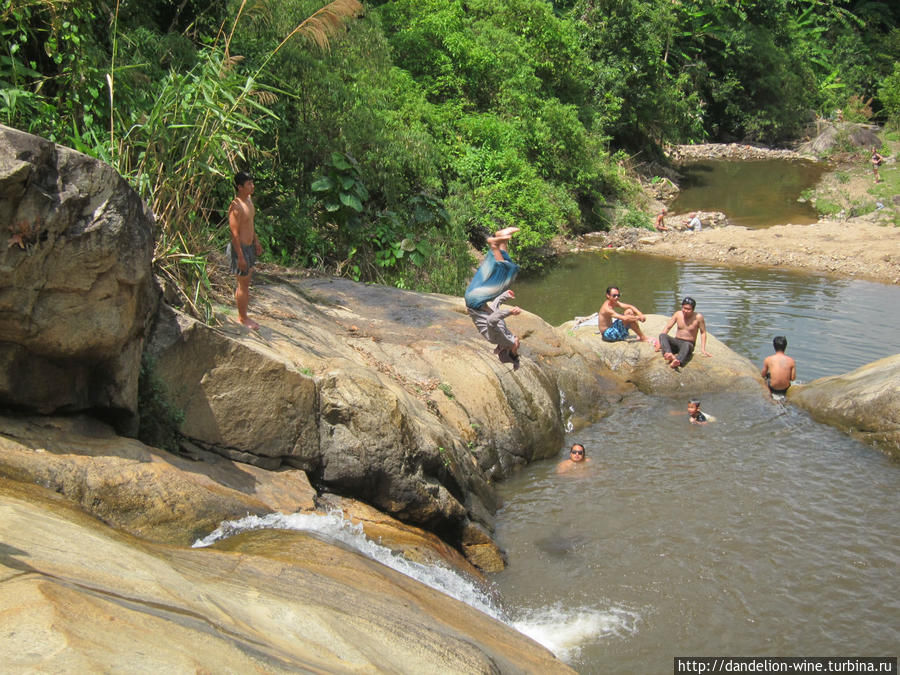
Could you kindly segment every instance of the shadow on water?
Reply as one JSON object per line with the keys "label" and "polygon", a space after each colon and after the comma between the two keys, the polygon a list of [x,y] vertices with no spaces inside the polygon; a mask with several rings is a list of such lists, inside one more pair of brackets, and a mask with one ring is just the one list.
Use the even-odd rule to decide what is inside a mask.
{"label": "shadow on water", "polygon": [[517,304],[554,325],[596,312],[605,297],[606,286],[619,285],[622,301],[636,306],[645,313],[671,315],[685,294],[697,300],[697,311],[704,314],[709,332],[739,354],[758,364],[772,352],[772,338],[778,334],[788,337],[788,353],[798,361],[798,381],[809,382],[815,378],[847,372],[872,361],[900,352],[900,312],[889,310],[900,305],[900,287],[855,280],[837,280],[815,275],[772,270],[730,268],[623,252],[572,254],[542,276],[516,280]]}
{"label": "shadow on water", "polygon": [[633,395],[605,422],[579,431],[566,441],[584,443],[593,462],[578,472],[556,475],[557,459],[536,463],[500,486],[504,501],[496,535],[509,556],[509,568],[495,577],[507,605],[516,607],[524,624],[551,607],[558,632],[577,631],[582,615],[604,616],[603,630],[569,646],[563,657],[580,672],[671,673],[672,657],[715,654],[772,655],[893,654],[900,639],[896,574],[900,560],[899,507],[895,500],[900,464],[832,429],[814,422],[802,411],[772,403],[754,392],[707,395],[701,406],[717,420],[705,426],[690,425],[684,412],[689,395],[676,399]]}
{"label": "shadow on water", "polygon": [[817,213],[810,203],[798,201],[802,193],[816,183],[827,168],[825,164],[802,160],[788,161],[778,159],[745,161],[711,160],[687,164],[682,167],[681,191],[670,206],[671,213],[685,213],[699,210],[724,212],[732,224],[750,227],[763,227],[785,223],[806,224],[817,222]]}

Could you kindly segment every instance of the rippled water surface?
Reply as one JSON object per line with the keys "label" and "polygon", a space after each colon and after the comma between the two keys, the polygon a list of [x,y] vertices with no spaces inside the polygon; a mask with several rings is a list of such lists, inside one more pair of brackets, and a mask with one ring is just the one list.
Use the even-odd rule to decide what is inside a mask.
{"label": "rippled water surface", "polygon": [[[900,511],[900,463],[789,406],[772,403],[757,391],[705,395],[701,407],[717,419],[704,427],[690,426],[684,413],[691,391],[677,397],[630,396],[602,422],[572,434],[556,459],[533,464],[500,486],[505,502],[498,519],[498,540],[509,554],[509,568],[495,577],[506,605],[532,626],[538,616],[555,631],[548,644],[581,673],[672,673],[674,656],[757,655],[896,655],[900,639]],[[623,299],[648,313],[672,314],[684,294],[694,296],[712,334],[757,364],[772,351],[772,336],[786,334],[801,382],[846,371],[900,351],[900,287],[776,271],[731,269],[631,254],[575,255],[541,278],[516,282],[518,304],[556,324],[597,311],[608,285],[619,285]],[[573,474],[557,475],[556,466],[574,440],[584,443],[592,462]],[[602,618],[600,627],[584,628],[582,615]]]}
{"label": "rippled water surface", "polygon": [[619,285],[623,301],[635,305],[645,313],[670,315],[678,309],[681,297],[691,295],[697,302],[697,311],[704,314],[709,332],[733,350],[759,364],[772,350],[772,337],[785,334],[789,342],[787,353],[797,360],[799,381],[806,382],[819,377],[843,373],[886,356],[900,353],[900,287],[856,280],[839,280],[814,275],[763,269],[736,269],[630,253],[613,252],[571,255],[542,277],[516,280],[517,304],[554,325],[595,312],[603,302],[607,285]]}
{"label": "rippled water surface", "polygon": [[[900,480],[899,464],[792,408],[774,404],[757,395],[708,395],[702,406],[718,419],[703,427],[690,425],[682,412],[685,400],[634,396],[602,422],[569,438],[584,443],[593,462],[572,474],[556,475],[556,459],[531,465],[500,487],[506,503],[499,516],[498,538],[509,554],[509,568],[495,577],[506,603],[526,618],[554,607],[560,631],[571,627],[573,639],[562,654],[580,673],[671,673],[673,656],[722,655],[895,655],[900,641],[900,533],[900,508],[896,498]],[[577,618],[582,611],[607,616],[608,630],[591,636],[579,633]]]}

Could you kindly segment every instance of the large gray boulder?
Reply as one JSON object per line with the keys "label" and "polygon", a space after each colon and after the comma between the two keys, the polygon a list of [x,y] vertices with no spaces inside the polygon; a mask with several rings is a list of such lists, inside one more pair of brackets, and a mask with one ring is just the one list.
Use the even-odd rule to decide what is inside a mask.
{"label": "large gray boulder", "polygon": [[865,442],[875,445],[894,457],[900,457],[900,371],[900,353],[863,366],[846,374],[820,378],[805,385],[793,385],[788,392],[788,401],[805,409],[817,420],[843,430]]}
{"label": "large gray boulder", "polygon": [[[575,328],[575,321],[559,326],[584,346],[593,350],[608,368],[647,394],[673,395],[677,394],[692,395],[715,391],[746,389],[764,389],[764,384],[758,368],[750,360],[735,353],[712,335],[708,335],[707,350],[712,356],[708,358],[701,353],[699,340],[691,359],[679,369],[672,369],[651,344],[639,341],[633,336],[627,341],[609,343],[604,342],[595,324],[585,325]],[[670,317],[659,315],[647,315],[640,328],[648,338],[656,339],[662,331]],[[668,333],[674,337],[675,329]]]}
{"label": "large gray boulder", "polygon": [[124,431],[135,431],[140,363],[144,334],[158,300],[150,269],[153,248],[152,217],[139,197],[110,166],[77,152],[23,132],[0,126],[0,230],[5,236],[0,242],[0,404],[42,412],[92,410],[101,411]]}
{"label": "large gray boulder", "polygon": [[283,466],[304,469],[315,484],[364,501],[400,519],[437,531],[483,569],[502,568],[502,556],[490,539],[498,500],[491,482],[533,460],[556,455],[573,408],[586,419],[633,388],[614,377],[596,355],[574,343],[534,315],[526,313],[509,321],[523,339],[522,366],[517,370],[499,361],[471,323],[460,298],[411,292],[331,278],[306,279],[258,274],[252,291],[251,310],[263,326],[252,333],[227,316],[213,329],[167,307],[161,309],[147,346],[148,361],[167,392],[172,407],[185,413],[179,432],[192,443],[239,461],[273,469]]}

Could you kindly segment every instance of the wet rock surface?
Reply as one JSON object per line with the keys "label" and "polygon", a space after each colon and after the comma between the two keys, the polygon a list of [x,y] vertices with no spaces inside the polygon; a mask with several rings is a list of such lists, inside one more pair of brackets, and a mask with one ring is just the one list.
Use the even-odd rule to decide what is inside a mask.
{"label": "wet rock surface", "polygon": [[900,353],[871,363],[845,374],[817,379],[805,385],[793,385],[788,392],[788,401],[805,409],[817,420],[835,426],[868,443],[875,445],[894,457],[900,458],[900,363]]}

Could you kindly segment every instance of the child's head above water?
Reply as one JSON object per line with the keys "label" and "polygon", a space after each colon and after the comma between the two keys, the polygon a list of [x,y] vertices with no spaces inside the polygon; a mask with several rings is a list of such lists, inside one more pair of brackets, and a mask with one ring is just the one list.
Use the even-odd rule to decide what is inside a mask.
{"label": "child's head above water", "polygon": [[688,411],[691,416],[694,417],[700,412],[700,399],[691,399],[688,404]]}

